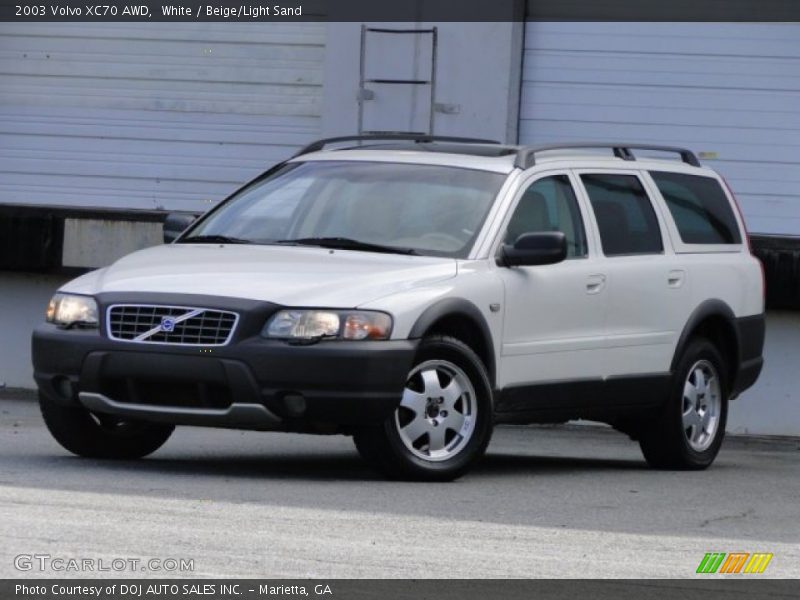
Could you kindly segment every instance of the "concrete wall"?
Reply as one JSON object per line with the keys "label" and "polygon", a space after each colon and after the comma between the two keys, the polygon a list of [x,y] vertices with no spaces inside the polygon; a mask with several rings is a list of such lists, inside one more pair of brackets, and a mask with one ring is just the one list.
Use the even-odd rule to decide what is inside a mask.
{"label": "concrete wall", "polygon": [[105,219],[65,219],[62,265],[66,267],[97,268],[106,266],[135,251],[163,243],[163,224],[158,222],[116,221]]}
{"label": "concrete wall", "polygon": [[30,347],[31,334],[36,325],[43,321],[47,304],[52,294],[70,278],[62,275],[40,275],[4,272],[0,271],[0,385],[4,384],[8,387],[33,388],[32,369]]}
{"label": "concrete wall", "polygon": [[767,313],[767,328],[766,343],[764,355],[765,365],[758,382],[750,389],[744,392],[740,398],[730,404],[728,430],[737,433],[781,435],[800,435],[800,344],[800,313],[792,312],[773,311]]}

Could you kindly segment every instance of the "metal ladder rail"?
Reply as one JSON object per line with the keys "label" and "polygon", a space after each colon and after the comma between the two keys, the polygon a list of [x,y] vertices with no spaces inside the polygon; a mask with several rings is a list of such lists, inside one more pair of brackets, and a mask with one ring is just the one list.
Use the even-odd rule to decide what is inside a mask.
{"label": "metal ladder rail", "polygon": [[[426,135],[432,135],[434,130],[435,103],[438,39],[438,28],[434,27],[426,29],[395,29],[368,27],[362,23],[361,31],[360,66],[358,101],[358,130],[359,134],[405,133]],[[364,102],[374,98],[374,92],[366,88],[366,83],[371,83],[395,85],[430,85],[429,127],[427,132],[400,132],[378,131],[364,131],[363,127],[364,109]],[[429,80],[411,79],[402,79],[366,78],[366,37],[368,32],[401,35],[412,35],[428,34],[432,36],[431,60],[431,74]]]}

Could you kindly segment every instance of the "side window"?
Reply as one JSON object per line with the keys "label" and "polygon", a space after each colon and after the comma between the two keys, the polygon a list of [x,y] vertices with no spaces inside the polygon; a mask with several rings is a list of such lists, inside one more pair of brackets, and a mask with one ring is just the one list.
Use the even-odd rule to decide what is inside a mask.
{"label": "side window", "polygon": [[633,175],[613,174],[584,174],[581,178],[587,191],[598,224],[604,255],[609,256],[640,254],[656,254],[663,252],[663,244],[656,214],[648,196],[638,177]]}
{"label": "side window", "polygon": [[567,175],[558,175],[540,179],[529,186],[521,197],[508,225],[505,242],[511,244],[521,235],[525,233],[548,231],[560,231],[565,234],[568,248],[568,258],[583,257],[587,255],[586,237],[577,200]]}
{"label": "side window", "polygon": [[666,202],[683,242],[689,244],[740,244],[742,240],[738,225],[728,199],[718,181],[712,177],[663,172],[650,173]]}

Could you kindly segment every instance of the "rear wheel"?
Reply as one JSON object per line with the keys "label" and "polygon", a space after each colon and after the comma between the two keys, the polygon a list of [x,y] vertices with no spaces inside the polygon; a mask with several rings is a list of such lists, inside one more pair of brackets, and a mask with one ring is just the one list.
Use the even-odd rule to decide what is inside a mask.
{"label": "rear wheel", "polygon": [[639,440],[642,451],[648,463],[655,468],[689,469],[704,469],[713,462],[721,446],[724,436],[728,408],[727,365],[716,347],[709,341],[703,338],[697,338],[690,342],[676,368],[669,398],[659,419],[643,428]]}
{"label": "rear wheel", "polygon": [[83,457],[113,459],[130,459],[141,458],[154,452],[164,444],[173,432],[175,426],[145,422],[125,420],[109,415],[92,413],[81,407],[69,407],[55,403],[40,395],[40,408],[46,425],[51,434],[62,447],[75,454]]}
{"label": "rear wheel", "polygon": [[356,432],[354,438],[357,449],[364,458],[392,478],[438,481],[452,480],[463,474],[484,451],[490,439],[492,428],[492,412],[491,389],[484,365],[471,349],[458,339],[444,336],[433,336],[422,341],[415,363],[408,375],[400,405],[392,416],[383,424]]}

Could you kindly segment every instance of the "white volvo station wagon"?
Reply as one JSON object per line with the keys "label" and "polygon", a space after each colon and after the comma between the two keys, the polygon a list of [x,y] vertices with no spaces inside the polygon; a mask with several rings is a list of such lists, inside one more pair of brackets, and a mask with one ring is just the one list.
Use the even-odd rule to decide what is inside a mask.
{"label": "white volvo station wagon", "polygon": [[362,456],[391,478],[450,481],[462,474],[484,453],[496,424],[560,423],[577,418],[605,422],[639,442],[647,463],[658,468],[701,469],[711,465],[723,440],[729,401],[754,383],[762,368],[764,283],[760,263],[751,255],[742,216],[724,181],[686,149],[625,144],[571,144],[521,148],[473,139],[403,135],[323,139],[256,178],[200,218],[172,214],[165,223],[166,245],[143,250],[67,283],[50,301],[46,321],[33,334],[33,360],[43,416],[52,435],[68,450],[81,456],[130,459],[149,455],[166,442],[176,425],[352,435]]}

